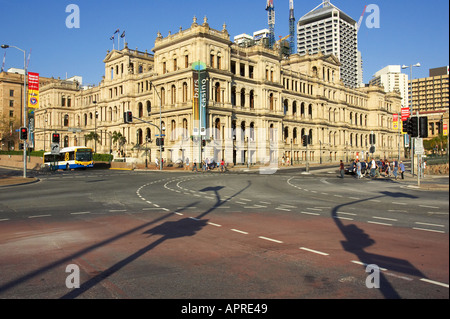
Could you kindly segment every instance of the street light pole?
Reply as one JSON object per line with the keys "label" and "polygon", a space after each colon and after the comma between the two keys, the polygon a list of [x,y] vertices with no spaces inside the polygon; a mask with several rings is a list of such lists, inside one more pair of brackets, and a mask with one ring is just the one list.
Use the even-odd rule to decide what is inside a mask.
{"label": "street light pole", "polygon": [[[422,65],[419,63],[414,64],[416,65],[408,65],[410,66],[404,65],[403,64],[402,69],[406,69],[409,68],[410,70],[410,117],[412,117],[413,113],[413,102],[412,83],[412,68],[415,67],[419,67]],[[410,138],[410,145],[411,165],[411,173],[414,177],[414,152],[413,148],[414,144],[412,140],[412,138]]]}
{"label": "street light pole", "polygon": [[[1,48],[6,49],[11,47],[19,50],[23,52],[24,56],[24,80],[23,99],[23,127],[27,127],[27,107],[26,86],[26,78],[27,74],[26,61],[26,51],[12,45],[8,45],[4,44],[5,45],[1,45]],[[27,176],[27,141],[24,141],[23,154],[23,177],[26,178]]]}

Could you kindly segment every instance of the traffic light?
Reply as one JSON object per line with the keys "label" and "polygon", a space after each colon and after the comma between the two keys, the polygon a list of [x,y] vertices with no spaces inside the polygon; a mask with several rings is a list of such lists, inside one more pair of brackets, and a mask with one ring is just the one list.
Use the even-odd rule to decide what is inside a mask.
{"label": "traffic light", "polygon": [[408,133],[409,117],[407,120],[403,121],[402,122],[402,132]]}
{"label": "traffic light", "polygon": [[202,140],[202,147],[205,147],[206,145],[206,140]]}
{"label": "traffic light", "polygon": [[28,138],[28,129],[25,127],[21,127],[20,130],[20,140],[27,140]]}
{"label": "traffic light", "polygon": [[302,138],[302,145],[306,147],[308,144],[308,135],[303,135]]}
{"label": "traffic light", "polygon": [[164,138],[157,138],[156,141],[156,145],[159,146],[164,146]]}
{"label": "traffic light", "polygon": [[412,117],[410,120],[410,131],[408,132],[412,138],[417,138],[419,133],[418,126],[418,117]]}
{"label": "traffic light", "polygon": [[132,113],[131,111],[127,111],[125,112],[124,113],[124,122],[125,124],[130,123],[132,123],[133,118]]}
{"label": "traffic light", "polygon": [[60,134],[58,133],[53,133],[52,136],[52,143],[56,143],[59,144],[60,142]]}
{"label": "traffic light", "polygon": [[419,127],[420,138],[428,138],[428,118],[426,117],[420,117],[419,122],[419,123],[420,129]]}

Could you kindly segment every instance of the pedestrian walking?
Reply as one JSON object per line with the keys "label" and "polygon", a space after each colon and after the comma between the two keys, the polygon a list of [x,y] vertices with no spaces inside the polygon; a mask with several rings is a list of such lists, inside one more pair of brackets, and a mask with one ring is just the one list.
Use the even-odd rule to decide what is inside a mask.
{"label": "pedestrian walking", "polygon": [[194,159],[194,161],[192,171],[196,170],[194,171],[198,172],[197,163]]}
{"label": "pedestrian walking", "polygon": [[156,168],[160,167],[159,166],[159,161],[157,157],[155,159]]}
{"label": "pedestrian walking", "polygon": [[344,178],[345,173],[345,169],[344,164],[342,160],[340,160],[340,165],[339,169],[340,173],[340,178]]}
{"label": "pedestrian walking", "polygon": [[393,165],[393,174],[395,178],[396,180],[398,176],[398,171],[399,165],[398,161],[395,159],[394,158]]}
{"label": "pedestrian walking", "polygon": [[402,161],[400,161],[399,166],[401,174],[402,181],[404,178],[404,174],[405,170],[406,170],[404,165]]}
{"label": "pedestrian walking", "polygon": [[361,171],[362,166],[360,161],[357,158],[356,163],[356,169],[357,179],[358,179],[362,178]]}
{"label": "pedestrian walking", "polygon": [[189,160],[188,156],[185,161],[185,170],[189,170],[190,166]]}
{"label": "pedestrian walking", "polygon": [[370,168],[370,177],[375,177],[375,173],[376,171],[377,165],[374,159],[375,158],[372,158]]}
{"label": "pedestrian walking", "polygon": [[222,159],[220,163],[220,171],[223,172],[225,168],[225,163],[223,159]]}

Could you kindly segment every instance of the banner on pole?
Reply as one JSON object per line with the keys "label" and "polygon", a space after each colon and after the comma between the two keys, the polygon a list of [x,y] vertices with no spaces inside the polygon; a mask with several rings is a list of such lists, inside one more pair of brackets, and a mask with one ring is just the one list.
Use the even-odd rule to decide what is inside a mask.
{"label": "banner on pole", "polygon": [[28,107],[31,108],[39,108],[39,73],[28,72]]}

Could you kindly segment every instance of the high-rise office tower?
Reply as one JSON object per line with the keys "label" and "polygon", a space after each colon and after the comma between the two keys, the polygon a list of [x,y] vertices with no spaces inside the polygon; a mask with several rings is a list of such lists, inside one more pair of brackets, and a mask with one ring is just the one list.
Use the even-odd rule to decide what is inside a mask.
{"label": "high-rise office tower", "polygon": [[[297,50],[300,55],[313,54],[320,52],[324,54],[332,54],[336,56],[341,63],[341,67],[340,76],[346,86],[353,87],[359,87],[360,85],[362,70],[358,71],[361,67],[358,62],[357,22],[335,6],[328,0],[323,0],[321,4],[305,15],[297,22]],[[358,72],[360,74],[358,81]]]}

